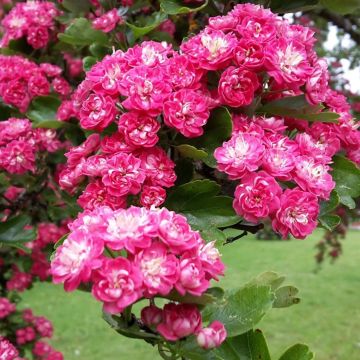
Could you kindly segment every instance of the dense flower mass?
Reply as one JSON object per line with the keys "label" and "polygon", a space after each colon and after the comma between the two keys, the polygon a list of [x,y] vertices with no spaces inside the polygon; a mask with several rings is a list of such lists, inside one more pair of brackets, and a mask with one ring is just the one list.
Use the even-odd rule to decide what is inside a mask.
{"label": "dense flower mass", "polygon": [[[53,279],[55,283],[64,283],[66,290],[74,290],[82,284],[91,283],[93,296],[103,303],[105,311],[115,314],[123,311],[128,306],[143,298],[151,299],[157,296],[166,297],[177,291],[180,295],[190,294],[199,297],[209,288],[211,279],[215,279],[224,272],[224,266],[220,259],[220,255],[213,243],[206,244],[199,234],[191,229],[185,217],[165,209],[150,209],[135,207],[126,209],[113,210],[109,207],[101,206],[92,211],[87,210],[69,225],[71,232],[65,241],[57,250],[51,266]],[[153,307],[143,309],[142,316],[147,326],[155,326],[161,335],[168,340],[176,340],[199,332],[202,324],[200,312],[195,305],[184,305],[167,304],[163,311]],[[226,338],[216,341],[217,346]],[[121,255],[125,250],[127,255]]]}
{"label": "dense flower mass", "polygon": [[23,113],[28,109],[30,103],[34,97],[48,95],[53,91],[63,96],[69,94],[69,85],[65,79],[61,76],[62,70],[60,67],[47,63],[43,63],[39,65],[21,56],[6,56],[0,55],[0,96],[6,105],[7,104],[16,107]]}
{"label": "dense flower mass", "polygon": [[[279,212],[285,211],[281,205],[286,182],[290,182],[314,201],[327,200],[335,186],[330,173],[333,155],[343,148],[354,161],[358,158],[359,131],[350,114],[345,98],[329,89],[327,65],[324,59],[318,58],[314,50],[314,32],[300,25],[293,25],[260,6],[244,4],[237,6],[225,16],[211,18],[207,27],[198,34],[182,42],[179,54],[167,42],[146,41],[124,52],[119,50],[94,65],[74,94],[71,102],[67,102],[61,110],[62,119],[77,115],[83,128],[101,133],[115,122],[118,130],[100,140],[96,135],[91,135],[85,143],[65,154],[69,160],[60,177],[60,185],[71,193],[88,178],[88,184],[77,202],[85,209],[92,209],[101,204],[117,209],[133,204],[148,207],[162,205],[166,196],[165,188],[173,186],[176,178],[171,153],[167,143],[176,137],[175,131],[188,138],[203,136],[212,109],[226,105],[233,113],[233,130],[231,138],[215,150],[214,154],[219,170],[227,174],[230,180],[241,181],[235,191],[234,208],[239,215],[252,223],[270,218],[276,228],[285,236],[290,232],[293,236],[302,238],[311,233],[317,222],[316,215],[302,214],[311,226],[302,227],[300,232],[284,220],[281,230],[278,224]],[[254,107],[278,99],[302,94],[312,106],[323,102],[331,110],[340,114],[339,122],[335,124],[315,123],[311,126],[298,119],[276,117],[239,115],[239,109],[248,109],[245,113],[253,112]],[[297,130],[295,138],[289,136],[291,130]],[[295,216],[293,221],[301,221]]]}
{"label": "dense flower mass", "polygon": [[4,30],[4,34],[0,43],[1,48],[7,46],[11,40],[17,40],[23,37],[25,37],[28,44],[35,49],[39,49],[45,47],[54,35],[56,29],[55,18],[60,15],[60,11],[56,7],[54,3],[45,1],[29,1],[24,3],[17,3],[7,15],[1,20],[1,25]]}
{"label": "dense flower mass", "polygon": [[64,144],[57,137],[56,131],[51,129],[32,129],[32,123],[27,119],[9,118],[8,120],[0,122],[0,169],[5,170],[11,174],[23,174],[28,171],[35,172],[37,155],[41,152],[45,151],[52,153],[64,147]]}

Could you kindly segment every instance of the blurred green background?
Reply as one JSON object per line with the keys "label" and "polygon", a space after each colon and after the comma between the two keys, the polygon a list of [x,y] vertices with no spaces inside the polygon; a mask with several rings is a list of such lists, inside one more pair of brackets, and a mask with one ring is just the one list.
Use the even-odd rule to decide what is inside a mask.
{"label": "blurred green background", "polygon": [[[278,241],[260,241],[251,236],[242,239],[221,249],[224,261],[228,266],[225,278],[221,280],[221,285],[226,288],[239,286],[263,271],[272,270],[287,276],[287,282],[300,288],[301,304],[288,308],[271,310],[259,325],[266,335],[272,355],[277,359],[286,347],[298,342],[305,342],[315,352],[317,360],[360,360],[360,232],[349,231],[343,246],[344,253],[334,265],[326,260],[319,272],[315,272],[316,267],[314,258],[315,252],[314,246],[322,237],[323,232],[319,230],[306,240]],[[66,360],[114,360],[127,358],[133,360],[156,360],[160,358],[155,349],[146,343],[122,337],[109,327],[101,318],[101,304],[97,302],[88,294],[79,291],[72,293],[65,293],[61,286],[44,283],[37,283],[34,288],[24,294],[24,307],[32,307],[35,313],[49,317],[54,323],[55,333],[52,343],[57,349],[63,352]]]}

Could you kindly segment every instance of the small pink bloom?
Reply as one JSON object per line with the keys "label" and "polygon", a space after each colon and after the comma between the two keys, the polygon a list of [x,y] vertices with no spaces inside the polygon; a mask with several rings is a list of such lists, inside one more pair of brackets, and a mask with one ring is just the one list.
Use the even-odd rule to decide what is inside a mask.
{"label": "small pink bloom", "polygon": [[49,94],[50,92],[50,85],[47,79],[44,75],[40,74],[35,74],[29,78],[28,85],[28,89],[31,96],[44,96]]}
{"label": "small pink bloom", "polygon": [[155,327],[162,322],[162,315],[163,311],[159,308],[153,305],[145,307],[141,310],[141,319],[144,324],[149,327]]}
{"label": "small pink bloom", "polygon": [[98,300],[104,302],[104,311],[114,314],[121,312],[128,306],[137,301],[142,296],[142,279],[140,271],[127,259],[121,257],[114,259],[105,258],[102,267],[93,275],[93,280],[92,295]]}
{"label": "small pink bloom", "polygon": [[175,286],[178,292],[184,296],[187,292],[195,296],[201,296],[208,288],[210,284],[208,280],[206,279],[206,275],[203,269],[201,260],[196,257],[192,257],[187,254],[180,259],[179,267],[180,265],[180,274],[179,279],[176,283]]}
{"label": "small pink bloom", "polygon": [[193,231],[190,227],[185,217],[168,210],[166,208],[162,208],[158,213],[160,223],[159,224],[159,237],[162,242],[167,245],[174,254],[180,254],[185,251],[191,250],[195,248],[200,244],[202,240],[197,232]]}
{"label": "small pink bloom", "polygon": [[85,129],[90,130],[101,131],[107,127],[115,118],[117,112],[114,101],[110,96],[103,96],[99,94],[91,94],[83,103],[80,112],[80,125]]}
{"label": "small pink bloom", "polygon": [[197,137],[203,134],[203,127],[206,123],[210,115],[209,107],[207,103],[206,98],[201,92],[187,89],[184,89],[172,94],[164,104],[164,120],[167,125],[175,128],[182,134],[187,137]]}
{"label": "small pink bloom", "polygon": [[157,133],[160,129],[160,123],[155,119],[147,115],[135,112],[128,112],[121,116],[118,123],[119,129],[123,131],[126,140],[129,144],[134,146],[153,147],[157,143],[159,139]]}
{"label": "small pink bloom", "polygon": [[65,153],[65,155],[67,158],[67,164],[69,167],[73,167],[80,163],[81,158],[85,158],[94,152],[98,150],[100,143],[100,135],[96,134],[91,134],[81,145],[74,147],[71,148],[69,152]]}
{"label": "small pink bloom", "polygon": [[62,77],[55,77],[52,81],[52,83],[51,84],[54,90],[54,91],[63,96],[67,96],[68,95],[71,93],[72,89],[69,83]]}
{"label": "small pink bloom", "polygon": [[238,66],[243,67],[247,69],[256,71],[262,68],[264,63],[264,59],[263,48],[261,44],[257,40],[241,39],[238,44],[238,45],[234,51],[234,58]]}
{"label": "small pink bloom", "polygon": [[139,268],[142,274],[144,285],[144,297],[152,297],[157,294],[166,295],[170,292],[175,284],[177,284],[179,277],[179,260],[172,254],[168,254],[168,250],[165,245],[158,242],[155,242],[148,248],[138,253],[135,258],[135,263]]}
{"label": "small pink bloom", "polygon": [[29,27],[27,37],[27,41],[34,49],[38,49],[46,47],[46,46],[49,41],[49,33],[46,27],[40,26],[36,27]]}
{"label": "small pink bloom", "polygon": [[46,337],[51,338],[53,334],[53,328],[52,324],[49,320],[42,316],[36,316],[33,321],[34,328],[41,337]]}
{"label": "small pink bloom", "polygon": [[225,266],[221,260],[221,255],[215,245],[215,241],[213,241],[202,245],[198,250],[197,255],[200,259],[202,263],[202,267],[205,272],[207,279],[212,279],[218,280],[218,275],[224,275]]}
{"label": "small pink bloom", "polygon": [[5,318],[10,314],[16,310],[16,308],[15,304],[11,303],[8,299],[4,297],[0,297],[0,319],[4,319]]}
{"label": "small pink bloom", "polygon": [[249,105],[253,101],[255,92],[259,87],[259,82],[257,76],[254,72],[231,66],[229,67],[223,72],[219,81],[219,85],[218,90],[221,101],[225,104],[234,107],[239,107]]}
{"label": "small pink bloom", "polygon": [[109,32],[115,28],[118,22],[119,24],[120,20],[122,20],[120,16],[118,14],[118,10],[116,9],[112,9],[101,16],[97,18],[93,21],[93,27],[98,30],[100,30],[106,33]]}
{"label": "small pink bloom", "polygon": [[54,283],[64,283],[64,287],[66,291],[73,291],[79,286],[81,282],[87,282],[90,278],[92,271],[100,267],[101,265],[101,257],[104,247],[103,243],[100,239],[95,240],[83,231],[78,230],[72,232],[64,242],[62,245],[57,248],[54,258],[51,263],[51,271]]}
{"label": "small pink bloom", "polygon": [[215,158],[218,163],[218,169],[228,174],[231,179],[237,179],[241,178],[249,172],[257,170],[261,163],[263,155],[265,149],[260,138],[247,133],[238,133],[233,135],[229,141],[223,143],[222,147],[217,148],[214,153]]}
{"label": "small pink bloom", "polygon": [[141,168],[142,162],[132,154],[118,153],[109,159],[107,169],[103,172],[102,183],[106,186],[109,193],[114,196],[121,196],[129,194],[136,194],[140,192],[141,186],[145,179],[145,175]]}
{"label": "small pink bloom", "polygon": [[264,219],[278,209],[280,205],[280,197],[282,192],[279,185],[272,176],[269,176],[264,170],[257,173],[252,173],[242,178],[241,184],[237,186],[235,193],[235,198],[233,204],[234,208],[239,215],[245,218],[245,220],[256,223],[261,219]]}
{"label": "small pink bloom", "polygon": [[328,82],[329,78],[328,67],[327,63],[325,59],[318,59],[314,66],[313,72],[307,80],[306,85],[306,91],[305,95],[309,103],[316,105],[326,100],[326,92],[328,88]]}
{"label": "small pink bloom", "polygon": [[316,196],[310,193],[301,190],[297,188],[293,189],[287,189],[280,198],[280,207],[275,216],[272,222],[273,229],[278,232],[285,238],[286,238],[290,232],[295,238],[304,239],[307,235],[311,234],[317,225],[317,219],[319,212],[319,204]]}
{"label": "small pink bloom", "polygon": [[198,309],[195,305],[189,304],[177,304],[172,303],[165,305],[163,312],[163,321],[157,326],[157,330],[166,340],[173,341],[189,336],[193,334],[197,334],[201,329],[202,323],[201,315]]}
{"label": "small pink bloom", "polygon": [[144,186],[141,193],[140,200],[140,204],[145,207],[149,208],[154,207],[158,207],[164,203],[166,198],[166,190],[159,186]]}
{"label": "small pink bloom", "polygon": [[207,350],[215,348],[220,346],[225,340],[227,336],[227,334],[226,330],[224,326],[221,322],[215,320],[212,324],[207,327],[200,330],[200,331],[197,335],[197,342],[199,346]]}
{"label": "small pink bloom", "polygon": [[336,184],[332,179],[332,177],[328,172],[330,168],[322,163],[318,162],[311,157],[303,156],[297,158],[296,163],[295,169],[293,174],[295,182],[305,191],[310,192],[323,199],[328,200],[331,192],[334,188]]}
{"label": "small pink bloom", "polygon": [[16,330],[16,341],[18,345],[23,345],[34,340],[36,336],[36,334],[34,328],[30,326]]}
{"label": "small pink bloom", "polygon": [[19,353],[18,351],[13,344],[8,341],[7,339],[0,337],[0,358],[7,360],[16,360],[17,356],[18,358]]}

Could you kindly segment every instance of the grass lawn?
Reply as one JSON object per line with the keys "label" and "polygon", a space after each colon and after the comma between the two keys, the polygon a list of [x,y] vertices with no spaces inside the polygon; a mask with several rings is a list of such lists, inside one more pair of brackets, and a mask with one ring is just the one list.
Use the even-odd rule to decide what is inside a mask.
{"label": "grass lawn", "polygon": [[[301,304],[285,309],[272,309],[258,326],[265,332],[273,358],[277,359],[285,347],[297,342],[308,343],[316,354],[316,360],[360,360],[360,232],[350,231],[344,243],[344,253],[334,265],[326,263],[319,273],[314,273],[315,265],[313,257],[315,253],[314,246],[323,233],[319,231],[305,241],[258,241],[251,237],[245,238],[223,248],[223,259],[228,267],[226,277],[220,282],[224,287],[237,286],[242,284],[259,273],[269,270],[277,271],[287,276],[287,281],[300,289]],[[38,284],[24,295],[24,305],[34,308],[35,313],[49,317],[55,325],[55,334],[52,342],[55,347],[63,352],[66,360],[118,360],[122,359],[141,360],[155,360],[161,358],[151,346],[116,334],[101,318],[101,304],[92,299],[88,294],[77,292],[68,294],[63,291],[62,287],[49,284]]]}

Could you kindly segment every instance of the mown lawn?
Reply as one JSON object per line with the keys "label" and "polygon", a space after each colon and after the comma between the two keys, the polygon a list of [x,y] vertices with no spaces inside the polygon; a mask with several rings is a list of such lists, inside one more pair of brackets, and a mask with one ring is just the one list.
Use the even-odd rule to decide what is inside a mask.
{"label": "mown lawn", "polygon": [[[259,326],[265,332],[274,359],[277,359],[284,348],[296,342],[308,343],[316,354],[316,360],[360,360],[360,232],[350,231],[344,243],[344,255],[333,265],[326,263],[318,273],[314,273],[315,265],[313,257],[315,253],[314,246],[322,234],[319,230],[310,238],[304,241],[258,241],[251,237],[236,242],[223,248],[223,258],[228,267],[226,278],[221,281],[223,287],[240,285],[259,273],[269,270],[274,270],[287,276],[287,282],[297,286],[300,290],[301,304],[285,309],[273,309],[262,321]],[[25,305],[33,308],[36,313],[45,315],[53,321],[56,330],[52,344],[65,354],[65,360],[148,360],[161,359],[150,345],[118,336],[101,318],[101,305],[92,299],[90,295],[80,292],[66,294],[61,287],[48,284],[39,284],[24,295]]]}

